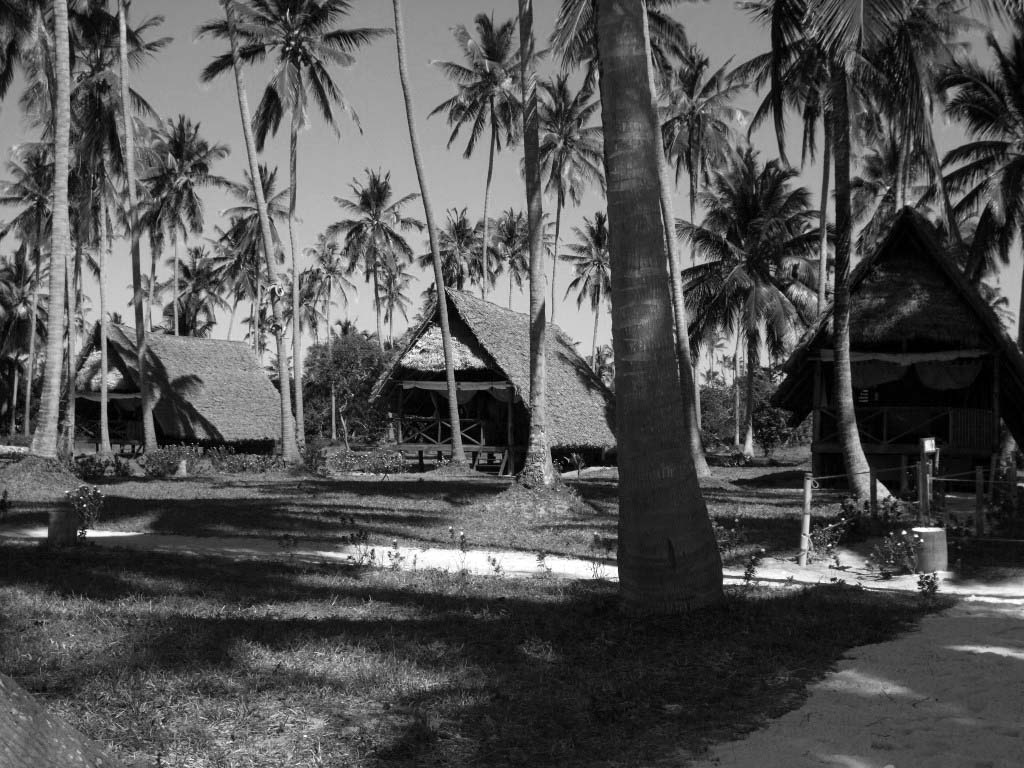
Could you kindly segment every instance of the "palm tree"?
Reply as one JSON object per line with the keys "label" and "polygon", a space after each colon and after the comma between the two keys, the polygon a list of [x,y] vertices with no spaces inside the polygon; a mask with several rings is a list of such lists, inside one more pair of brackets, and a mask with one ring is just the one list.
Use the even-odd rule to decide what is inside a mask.
{"label": "palm tree", "polygon": [[540,149],[540,114],[535,65],[532,0],[519,0],[520,53],[519,57],[524,141],[524,174],[526,191],[530,274],[530,391],[529,395],[530,419],[527,453],[519,478],[524,484],[550,487],[556,482],[547,435],[547,343],[546,292],[544,283],[543,202]]}
{"label": "palm tree", "polygon": [[[173,250],[171,262],[174,269],[172,286],[179,285],[178,266],[180,262],[178,255],[179,236],[186,244],[190,234],[201,233],[204,226],[204,204],[198,192],[205,187],[228,188],[230,183],[224,178],[212,173],[212,164],[227,157],[230,151],[227,145],[210,143],[199,134],[200,126],[181,113],[176,120],[166,119],[155,130],[149,152],[153,160],[142,179],[150,191],[144,223],[152,235],[154,268],[151,274],[151,286],[155,285],[155,261],[161,249],[164,233],[170,238]],[[178,335],[178,301],[171,301],[173,335]],[[152,310],[153,296],[149,303]]]}
{"label": "palm tree", "polygon": [[[277,271],[272,247],[273,236],[267,202],[263,192],[263,184],[257,184],[255,180],[264,178],[258,163],[252,125],[238,45],[234,15],[234,0],[222,0],[229,43],[231,47],[230,60],[234,70],[236,90],[247,154],[251,186],[259,220],[262,248],[268,279],[273,289],[278,287]],[[277,342],[277,366],[280,394],[282,456],[285,462],[291,464],[300,461],[294,419],[290,406],[290,384],[289,369],[283,331],[284,327],[278,291],[271,290],[271,301],[274,317],[274,332]]]}
{"label": "palm tree", "polygon": [[753,456],[753,386],[763,344],[775,355],[794,342],[804,326],[798,308],[787,294],[795,275],[803,277],[804,286],[817,286],[814,258],[818,243],[817,212],[811,207],[810,194],[805,188],[792,186],[798,172],[774,160],[761,167],[755,151],[748,148],[726,169],[712,173],[710,188],[700,197],[707,214],[702,225],[679,221],[678,231],[706,261],[683,272],[689,298],[695,309],[690,335],[707,343],[724,329],[747,340],[747,380],[744,455]]}
{"label": "palm tree", "polygon": [[22,207],[21,211],[8,223],[7,228],[18,232],[23,243],[30,247],[33,255],[32,295],[29,306],[28,341],[25,376],[23,432],[26,436],[31,434],[31,421],[32,389],[35,378],[36,344],[38,321],[39,293],[44,276],[50,270],[43,262],[44,249],[48,252],[47,238],[52,224],[51,207],[53,188],[53,157],[51,148],[42,144],[29,144],[15,150],[7,166],[12,180],[0,184],[0,205]]}
{"label": "palm tree", "polygon": [[[285,113],[290,113],[289,154],[290,203],[288,222],[292,274],[299,275],[296,231],[298,133],[306,126],[309,102],[314,102],[326,123],[338,132],[335,109],[339,107],[348,113],[358,127],[357,115],[332,78],[327,66],[351,66],[355,61],[353,53],[366,44],[386,34],[390,30],[369,28],[345,29],[339,25],[351,9],[351,0],[252,0],[237,4],[236,11],[240,18],[235,31],[240,37],[239,58],[244,64],[257,64],[271,56],[276,58],[275,66],[254,117],[257,150],[262,152],[268,133],[275,136]],[[299,330],[300,302],[298,292],[292,291],[293,355],[296,381],[302,382],[301,334]],[[207,82],[232,68],[232,58],[226,54],[212,61],[201,74],[201,81]],[[296,422],[300,447],[305,443],[302,386],[295,386]],[[217,20],[201,27],[200,34],[210,34],[225,40],[230,34],[225,21]]]}
{"label": "palm tree", "polygon": [[567,200],[577,207],[587,186],[598,183],[604,191],[601,127],[587,125],[599,111],[599,102],[593,99],[593,78],[586,79],[579,91],[573,94],[568,83],[569,75],[563,72],[553,79],[540,82],[540,160],[546,191],[554,195],[556,202],[554,245],[554,255],[552,259],[550,320],[554,321],[556,302],[556,276],[562,212]]}
{"label": "palm tree", "polygon": [[[462,292],[470,274],[470,265],[480,247],[480,228],[469,221],[466,208],[459,209],[451,208],[446,211],[447,218],[444,228],[439,231],[438,239],[443,283]],[[423,254],[416,258],[420,268],[429,268],[432,261],[432,254]]]}
{"label": "palm tree", "polygon": [[[1013,35],[1004,46],[991,33],[985,38],[993,63],[987,68],[973,60],[963,60],[943,73],[938,85],[948,94],[947,113],[963,123],[972,140],[948,152],[942,162],[949,169],[945,185],[961,196],[956,205],[957,218],[984,215],[990,219],[991,237],[994,249],[1001,258],[1007,257],[1013,244],[1024,230],[1024,157],[1019,150],[1024,143],[1024,18],[1015,16],[1012,27]],[[1018,344],[1024,348],[1024,294],[1018,319]],[[967,272],[973,278],[984,271],[980,258],[967,266]]]}
{"label": "palm tree", "polygon": [[216,323],[216,311],[230,309],[230,305],[222,296],[222,264],[203,246],[194,246],[187,249],[187,260],[177,265],[174,271],[174,282],[169,283],[171,301],[163,310],[164,322],[170,322],[175,335],[207,337]]}
{"label": "palm tree", "polygon": [[[322,305],[329,348],[333,349],[332,310],[334,299],[335,289],[338,289],[343,305],[348,305],[350,291],[355,293],[355,286],[348,278],[338,245],[321,232],[314,247],[307,250],[307,256],[312,262],[309,278],[313,293],[313,303]],[[331,386],[331,441],[337,441],[337,413],[336,384],[332,379]]]}
{"label": "palm tree", "polygon": [[722,599],[722,565],[696,475],[691,444],[684,428],[687,418],[677,379],[664,374],[678,364],[673,341],[674,324],[669,289],[664,280],[666,233],[659,170],[663,156],[650,72],[650,47],[643,4],[598,0],[595,5],[597,45],[602,75],[600,80],[608,194],[609,243],[612,266],[612,321],[615,367],[620,511],[618,545],[620,591],[627,605],[646,611],[683,612]]}
{"label": "palm tree", "polygon": [[401,233],[410,229],[423,230],[423,224],[417,219],[405,216],[402,209],[420,196],[415,192],[394,201],[389,172],[384,174],[366,169],[366,183],[361,183],[354,179],[350,186],[353,198],[334,197],[335,202],[352,217],[335,222],[327,228],[327,235],[333,239],[344,236],[343,256],[347,259],[349,275],[360,267],[367,282],[372,280],[378,341],[383,350],[383,339],[380,298],[382,273],[402,260],[410,263],[414,253]]}
{"label": "palm tree", "polygon": [[[481,241],[485,246],[482,253],[484,275],[488,273],[488,209],[495,153],[501,150],[503,135],[506,145],[514,143],[521,107],[516,92],[514,75],[519,64],[519,52],[514,43],[516,19],[510,19],[496,27],[493,18],[479,13],[474,20],[478,39],[474,39],[464,25],[455,26],[454,35],[466,63],[447,61],[434,62],[457,87],[457,94],[436,107],[429,115],[444,113],[448,123],[453,129],[447,144],[449,148],[456,140],[463,126],[470,125],[470,134],[463,156],[469,158],[484,131],[489,130],[488,166],[483,203],[483,230]],[[486,286],[482,286],[482,293],[486,299]]]}
{"label": "palm tree", "polygon": [[394,347],[394,321],[396,312],[408,322],[408,310],[411,305],[408,292],[413,275],[407,271],[406,264],[396,262],[383,272],[383,278],[381,282],[381,293],[377,303],[384,308],[383,319],[389,325],[388,336],[388,345]]}
{"label": "palm tree", "polygon": [[597,342],[600,314],[604,306],[609,300],[611,288],[610,264],[608,246],[607,218],[605,212],[597,211],[592,221],[585,216],[582,227],[573,228],[578,242],[570,246],[571,255],[564,257],[574,268],[575,276],[566,290],[566,297],[575,290],[577,307],[581,307],[584,301],[589,300],[591,308],[594,313],[594,325],[591,358],[591,367],[597,371]]}
{"label": "palm tree", "polygon": [[[413,95],[409,85],[408,65],[405,48],[404,26],[400,0],[393,0],[397,57],[411,147],[420,189],[431,252],[435,291],[439,298],[446,295],[436,223],[424,168],[420,154],[419,142],[414,117]],[[453,351],[448,314],[447,301],[438,301],[437,310],[442,339],[442,346],[445,365],[450,423],[452,431],[452,462],[458,466],[465,463],[457,401],[457,391],[455,379]],[[334,401],[332,388],[332,434],[334,431]]]}
{"label": "palm tree", "polygon": [[71,82],[67,0],[53,0],[56,92],[54,103],[55,122],[54,141],[54,171],[51,238],[51,265],[49,279],[49,322],[39,423],[32,441],[31,454],[45,458],[56,458],[57,451],[60,387],[63,364],[63,331],[65,300],[65,274],[70,236],[68,213],[68,182],[70,163],[70,135],[71,121],[70,102]]}
{"label": "palm tree", "polygon": [[[37,272],[37,260],[29,259],[30,242],[23,241],[11,259],[0,261],[0,329],[0,357],[7,361],[11,370],[10,424],[9,431],[13,436],[16,427],[17,405],[20,372],[30,370],[30,340],[46,338],[47,315],[44,302],[40,300],[37,284],[46,278],[46,264],[42,273]],[[28,410],[24,409],[23,419],[28,420]]]}
{"label": "palm tree", "polygon": [[509,279],[509,292],[508,305],[511,310],[513,286],[521,290],[525,279],[529,276],[528,245],[528,228],[526,218],[523,212],[509,208],[496,220],[495,227],[494,248],[496,257],[508,271]]}

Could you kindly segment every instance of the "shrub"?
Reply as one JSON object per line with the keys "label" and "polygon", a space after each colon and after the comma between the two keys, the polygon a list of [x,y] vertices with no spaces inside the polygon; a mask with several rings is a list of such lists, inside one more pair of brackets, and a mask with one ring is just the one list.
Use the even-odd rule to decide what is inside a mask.
{"label": "shrub", "polygon": [[147,476],[155,478],[164,478],[172,475],[176,472],[181,461],[186,460],[186,471],[191,474],[195,471],[202,456],[202,450],[193,445],[167,445],[147,452],[139,460]]}
{"label": "shrub", "polygon": [[391,474],[403,472],[405,468],[405,459],[403,454],[399,451],[383,448],[375,448],[365,451],[340,451],[326,455],[320,471],[327,474],[360,472],[376,474]]}
{"label": "shrub", "polygon": [[127,461],[116,456],[101,456],[97,454],[86,454],[76,458],[74,471],[80,478],[91,482],[107,478],[121,478],[130,476],[130,469]]}
{"label": "shrub", "polygon": [[238,453],[232,447],[224,446],[208,449],[205,454],[215,472],[222,474],[262,473],[285,468],[282,459],[278,456],[264,454]]}
{"label": "shrub", "polygon": [[905,529],[898,534],[892,532],[888,534],[877,544],[873,548],[868,558],[869,566],[878,570],[880,575],[884,578],[888,578],[895,574],[911,574],[917,572],[918,556],[922,546],[922,542],[918,534],[909,532]]}
{"label": "shrub", "polygon": [[87,485],[81,485],[75,490],[66,492],[66,496],[78,517],[78,540],[84,539],[89,528],[93,528],[100,517],[105,499],[97,488]]}

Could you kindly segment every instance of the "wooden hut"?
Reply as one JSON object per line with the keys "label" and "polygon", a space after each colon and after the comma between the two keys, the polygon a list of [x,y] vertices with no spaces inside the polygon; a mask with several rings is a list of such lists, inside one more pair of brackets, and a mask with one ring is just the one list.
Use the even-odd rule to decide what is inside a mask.
{"label": "wooden hut", "polygon": [[[1000,421],[1004,422],[1019,442],[1024,436],[1024,358],[988,305],[948,255],[931,223],[909,208],[899,214],[880,243],[851,273],[851,362],[856,416],[865,455],[884,483],[894,483],[897,469],[913,463],[919,454],[921,438],[934,437],[940,449],[943,474],[969,471],[976,465],[988,466],[999,445]],[[786,376],[774,398],[774,404],[792,411],[794,424],[813,415],[812,469],[817,476],[844,472],[835,416],[832,311],[830,306],[801,342],[785,365]]]}
{"label": "wooden hut", "polygon": [[[280,438],[280,396],[250,348],[243,342],[150,333],[147,337],[147,381],[155,396],[154,421],[159,443],[233,444],[248,452],[268,452]],[[141,406],[135,330],[111,323],[108,338],[108,419],[112,443],[135,446],[142,442]],[[100,385],[99,327],[95,326],[78,358],[76,384],[76,421],[85,437],[98,440]]]}
{"label": "wooden hut", "polygon": [[[456,383],[463,444],[474,465],[493,460],[501,474],[514,472],[525,453],[529,429],[529,317],[450,289],[446,292],[455,357]],[[436,309],[414,330],[406,347],[377,382],[372,397],[386,402],[393,419],[395,441],[400,450],[420,457],[450,455],[452,439],[440,329]],[[547,358],[548,441],[553,450],[598,454],[614,445],[612,395],[577,352],[571,340],[555,326],[548,333]]]}

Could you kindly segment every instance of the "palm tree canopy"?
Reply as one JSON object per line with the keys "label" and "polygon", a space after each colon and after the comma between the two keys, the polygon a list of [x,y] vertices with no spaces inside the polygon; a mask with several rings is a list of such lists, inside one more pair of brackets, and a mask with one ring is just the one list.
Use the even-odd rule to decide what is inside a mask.
{"label": "palm tree canopy", "polygon": [[[223,284],[221,280],[223,265],[223,256],[212,256],[204,246],[193,246],[188,249],[187,259],[179,261],[179,274],[177,286],[173,285],[173,279],[167,281],[161,288],[170,291],[171,302],[178,302],[178,334],[188,336],[207,336],[216,324],[216,311],[230,309],[230,305],[222,296]],[[168,304],[162,312],[167,325],[173,325],[174,313],[173,304]]]}
{"label": "palm tree canopy", "polygon": [[610,300],[611,292],[611,281],[610,258],[608,239],[607,217],[604,212],[598,210],[592,220],[585,217],[582,226],[573,228],[578,241],[569,245],[570,253],[562,258],[573,266],[575,276],[566,289],[566,297],[575,290],[577,307],[581,307],[585,300],[589,300],[591,309],[595,311],[599,310],[601,302]]}
{"label": "palm tree canopy", "polygon": [[[238,59],[245,64],[259,64],[272,57],[274,68],[253,118],[257,148],[262,151],[268,134],[276,135],[284,114],[291,111],[304,121],[310,96],[327,124],[337,131],[336,106],[346,112],[358,127],[358,117],[330,74],[328,66],[348,67],[354,63],[354,52],[363,46],[390,33],[390,29],[374,28],[345,29],[339,26],[352,9],[352,0],[252,0],[234,3],[235,28],[238,38]],[[228,51],[215,58],[200,74],[201,82],[208,82],[233,68],[233,58]],[[230,32],[226,19],[215,19],[200,26],[196,35],[229,40]]]}
{"label": "palm tree canopy", "polygon": [[457,139],[463,127],[469,125],[469,135],[463,157],[470,157],[480,137],[487,128],[492,129],[499,151],[503,134],[506,144],[514,143],[520,126],[522,110],[520,99],[519,66],[519,48],[515,33],[517,20],[510,19],[496,26],[492,15],[478,14],[474,20],[477,38],[473,37],[464,25],[455,26],[453,33],[463,55],[464,63],[452,61],[433,61],[456,86],[457,94],[436,107],[429,115],[444,113],[452,130],[448,142],[449,149]]}
{"label": "palm tree canopy", "polygon": [[[465,207],[461,209],[451,208],[446,211],[447,217],[444,227],[439,231],[439,249],[442,260],[442,272],[445,285],[463,291],[470,272],[470,265],[481,246],[481,228],[470,221]],[[432,265],[432,253],[424,253],[417,258],[418,265],[425,269]]]}
{"label": "palm tree canopy", "polygon": [[684,271],[688,306],[694,306],[690,334],[696,341],[709,339],[722,329],[747,335],[754,334],[777,355],[793,342],[802,323],[815,316],[816,257],[819,239],[818,212],[811,207],[809,191],[793,185],[797,172],[774,159],[762,167],[754,150],[747,148],[728,167],[712,174],[710,186],[701,195],[701,203],[708,212],[702,225],[677,221],[677,234],[693,243],[706,261]]}
{"label": "palm tree canopy", "polygon": [[501,214],[494,223],[494,231],[493,250],[496,258],[508,272],[513,284],[521,288],[528,274],[528,227],[525,213],[509,208]]}
{"label": "palm tree canopy", "polygon": [[578,206],[585,188],[596,183],[604,190],[602,128],[598,125],[588,125],[600,110],[600,103],[594,96],[592,84],[588,80],[574,95],[568,83],[569,75],[563,72],[553,79],[541,82],[539,109],[541,132],[539,143],[541,174],[545,182],[545,191],[556,196],[559,201],[570,200]]}

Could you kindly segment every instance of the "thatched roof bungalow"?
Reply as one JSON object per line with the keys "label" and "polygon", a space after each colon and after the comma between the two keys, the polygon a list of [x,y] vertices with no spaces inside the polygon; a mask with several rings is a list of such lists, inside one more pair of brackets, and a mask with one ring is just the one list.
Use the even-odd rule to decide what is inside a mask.
{"label": "thatched roof bungalow", "polygon": [[[935,437],[941,450],[945,472],[969,471],[975,465],[987,466],[998,447],[1001,419],[1019,441],[1024,437],[1024,358],[982,296],[964,277],[943,246],[931,223],[909,208],[900,213],[875,249],[851,272],[851,359],[856,413],[862,444],[872,467],[895,474],[918,456],[920,438]],[[786,376],[775,396],[774,403],[793,412],[794,423],[813,413],[813,465],[816,475],[843,472],[835,419],[832,314],[831,306],[804,337],[785,365]]]}
{"label": "thatched roof bungalow", "polygon": [[[203,338],[150,334],[147,338],[148,383],[155,394],[154,418],[158,441],[162,443],[245,444],[247,451],[270,450],[280,435],[280,401],[278,392],[246,343]],[[141,441],[141,403],[134,328],[111,324],[108,337],[108,383],[112,437],[116,442],[129,443]],[[77,360],[76,394],[79,420],[92,435],[97,420],[100,383],[99,326],[93,330]]]}
{"label": "thatched roof bungalow", "polygon": [[[447,298],[456,365],[456,374],[463,442],[475,461],[492,455],[501,463],[500,471],[513,471],[516,457],[524,453],[529,431],[529,317],[461,292],[448,289]],[[373,398],[386,402],[393,416],[396,442],[401,450],[422,455],[450,453],[451,432],[447,414],[447,391],[440,330],[436,309],[413,332],[406,347],[374,387]],[[556,327],[549,329],[547,363],[548,440],[553,450],[599,451],[614,446],[612,395],[577,352],[570,338]]]}

